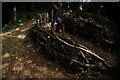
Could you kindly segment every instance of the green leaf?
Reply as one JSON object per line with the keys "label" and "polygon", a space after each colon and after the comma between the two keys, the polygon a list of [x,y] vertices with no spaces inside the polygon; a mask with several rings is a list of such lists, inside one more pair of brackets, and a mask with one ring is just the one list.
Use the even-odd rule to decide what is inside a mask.
{"label": "green leaf", "polygon": [[41,46],[40,45],[37,47],[37,51],[40,51],[41,50]]}
{"label": "green leaf", "polygon": [[27,43],[31,41],[31,39],[27,38],[26,38],[22,40],[24,41],[22,42]]}
{"label": "green leaf", "polygon": [[48,65],[53,67],[57,65],[53,62],[51,61],[50,61],[49,60]]}

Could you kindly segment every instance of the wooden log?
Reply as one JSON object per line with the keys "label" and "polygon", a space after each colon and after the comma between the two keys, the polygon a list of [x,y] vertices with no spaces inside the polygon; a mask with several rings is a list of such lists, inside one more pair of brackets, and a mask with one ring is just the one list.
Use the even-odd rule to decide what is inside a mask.
{"label": "wooden log", "polygon": [[54,34],[54,35],[56,38],[56,39],[70,47],[78,49],[88,53],[89,54],[93,56],[103,62],[108,68],[112,67],[112,65],[110,64],[104,59],[96,54],[90,50],[82,47],[72,45],[58,37],[53,30],[52,30]]}
{"label": "wooden log", "polygon": [[[74,44],[71,44],[66,41],[62,39],[52,30],[53,33],[49,32],[39,29],[41,33],[42,31],[43,33],[48,35],[52,38],[59,41],[64,44],[68,46],[69,47],[75,48],[75,49],[79,50],[80,53],[82,53],[82,55],[86,62],[89,63],[89,62],[85,56],[85,54],[86,53],[87,53],[86,56],[88,54],[103,62],[108,68],[112,67],[112,65],[111,65],[104,59],[93,52],[84,46],[79,44],[80,45],[75,46]],[[82,52],[86,52],[84,53]],[[73,61],[75,61],[74,59]],[[64,47],[63,48],[64,50]],[[65,50],[64,51],[65,53]]]}

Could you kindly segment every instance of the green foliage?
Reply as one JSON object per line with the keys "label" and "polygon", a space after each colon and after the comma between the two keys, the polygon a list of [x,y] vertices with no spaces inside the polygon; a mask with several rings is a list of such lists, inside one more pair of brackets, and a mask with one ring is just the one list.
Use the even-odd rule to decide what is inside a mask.
{"label": "green foliage", "polygon": [[37,51],[43,52],[43,47],[44,46],[40,45],[37,47]]}
{"label": "green foliage", "polygon": [[20,19],[14,24],[5,24],[2,29],[3,32],[6,32],[19,26],[20,26],[20,24],[28,20],[26,18],[22,18]]}
{"label": "green foliage", "polygon": [[27,43],[31,41],[31,39],[29,38],[25,38],[24,40],[23,38],[23,43]]}
{"label": "green foliage", "polygon": [[[50,61],[49,60],[48,65],[53,67],[57,65],[53,62],[51,61]],[[57,68],[56,70],[58,70]]]}
{"label": "green foliage", "polygon": [[47,73],[49,71],[46,69],[42,71],[44,72],[42,73]]}
{"label": "green foliage", "polygon": [[22,23],[28,20],[26,19],[28,18],[22,18],[18,20],[18,23]]}
{"label": "green foliage", "polygon": [[16,56],[10,56],[11,59],[16,59]]}
{"label": "green foliage", "polygon": [[82,73],[78,73],[75,75],[79,78],[80,76],[82,79],[83,80],[88,80],[89,74],[90,74],[90,70],[86,70],[84,71],[80,72]]}
{"label": "green foliage", "polygon": [[82,71],[81,75],[83,78],[83,80],[88,80],[89,72],[90,71],[84,70],[86,71]]}
{"label": "green foliage", "polygon": [[16,25],[10,24],[5,24],[2,30],[3,32],[7,32],[8,30],[18,27]]}
{"label": "green foliage", "polygon": [[95,44],[98,46],[99,46],[102,44],[100,43]]}

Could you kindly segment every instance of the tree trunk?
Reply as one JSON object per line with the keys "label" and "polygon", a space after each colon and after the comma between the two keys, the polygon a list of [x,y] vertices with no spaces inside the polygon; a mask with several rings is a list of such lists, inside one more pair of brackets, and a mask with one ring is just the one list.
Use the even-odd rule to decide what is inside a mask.
{"label": "tree trunk", "polygon": [[17,18],[16,5],[14,5],[11,11],[10,22],[8,23],[13,24],[16,22]]}

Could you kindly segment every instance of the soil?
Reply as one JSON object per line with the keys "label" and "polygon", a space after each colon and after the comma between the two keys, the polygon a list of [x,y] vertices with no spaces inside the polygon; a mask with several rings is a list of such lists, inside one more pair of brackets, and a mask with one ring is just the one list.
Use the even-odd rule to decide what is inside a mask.
{"label": "soil", "polygon": [[[2,36],[2,67],[2,77],[5,78],[49,78],[61,78],[70,77],[65,75],[67,74],[64,69],[59,66],[52,66],[48,65],[48,62],[50,62],[50,60],[45,59],[43,55],[36,50],[33,43],[30,40],[28,36],[29,34],[29,29],[30,29],[32,25],[32,21],[30,20],[26,22],[21,26],[17,28],[1,34]],[[56,70],[57,69],[59,70]],[[69,73],[68,74],[69,76]]]}

